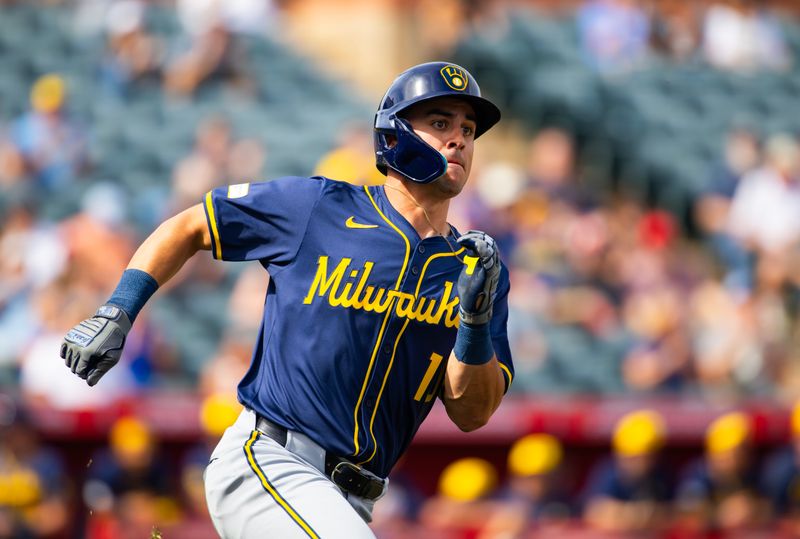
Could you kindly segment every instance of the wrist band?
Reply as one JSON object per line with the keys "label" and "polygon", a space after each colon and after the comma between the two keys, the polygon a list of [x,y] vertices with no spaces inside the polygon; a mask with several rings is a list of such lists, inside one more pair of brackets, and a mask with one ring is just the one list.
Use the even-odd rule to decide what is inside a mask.
{"label": "wrist band", "polygon": [[128,269],[123,272],[121,279],[112,295],[106,303],[112,305],[117,306],[125,312],[132,323],[135,319],[145,304],[158,288],[158,283],[151,275],[144,271],[136,269]]}
{"label": "wrist band", "polygon": [[481,365],[490,361],[494,355],[493,345],[492,344],[489,323],[477,325],[471,325],[461,321],[457,334],[456,340],[453,351],[458,361],[470,365]]}

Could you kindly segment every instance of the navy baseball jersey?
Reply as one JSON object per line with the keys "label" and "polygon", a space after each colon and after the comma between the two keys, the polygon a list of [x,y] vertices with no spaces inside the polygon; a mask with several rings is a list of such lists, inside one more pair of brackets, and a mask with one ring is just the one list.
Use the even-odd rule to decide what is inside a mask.
{"label": "navy baseball jersey", "polygon": [[[464,252],[456,242],[456,235],[421,239],[413,227],[389,203],[382,186],[359,187],[325,178],[287,177],[264,183],[242,184],[217,188],[207,194],[204,203],[215,259],[236,261],[257,260],[269,271],[270,279],[262,323],[250,368],[238,387],[239,401],[259,414],[291,430],[302,432],[333,454],[349,459],[384,478],[408,446],[441,391],[445,367],[454,344],[459,320],[456,282],[464,264]],[[508,388],[514,372],[506,331],[509,282],[507,269],[502,270],[491,323],[492,342]]]}

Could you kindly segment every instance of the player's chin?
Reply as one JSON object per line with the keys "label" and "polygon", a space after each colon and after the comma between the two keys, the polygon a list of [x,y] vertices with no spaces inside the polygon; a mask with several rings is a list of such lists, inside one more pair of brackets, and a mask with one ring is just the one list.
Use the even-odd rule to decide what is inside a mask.
{"label": "player's chin", "polygon": [[459,166],[450,166],[445,174],[442,176],[435,182],[440,192],[450,197],[453,197],[457,195],[462,191],[466,181],[466,175],[463,168]]}

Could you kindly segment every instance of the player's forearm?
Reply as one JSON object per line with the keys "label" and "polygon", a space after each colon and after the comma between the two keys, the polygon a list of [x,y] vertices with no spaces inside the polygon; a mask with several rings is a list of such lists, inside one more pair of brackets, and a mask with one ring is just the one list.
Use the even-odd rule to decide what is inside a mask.
{"label": "player's forearm", "polygon": [[206,224],[204,211],[201,205],[196,205],[163,222],[139,247],[128,265],[128,269],[137,269],[150,274],[161,287],[199,250],[208,250],[211,246],[211,240]]}
{"label": "player's forearm", "polygon": [[486,424],[501,402],[504,392],[505,385],[503,375],[496,358],[492,358],[489,362],[481,365],[469,365],[459,361],[453,352],[450,357],[445,375],[444,394],[443,401],[449,417],[460,429],[467,432],[474,430]]}

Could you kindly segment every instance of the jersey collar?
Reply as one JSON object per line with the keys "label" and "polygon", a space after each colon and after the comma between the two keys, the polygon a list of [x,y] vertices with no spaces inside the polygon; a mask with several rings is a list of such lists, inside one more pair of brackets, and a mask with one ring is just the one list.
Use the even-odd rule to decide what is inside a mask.
{"label": "jersey collar", "polygon": [[[396,226],[416,245],[421,242],[433,244],[442,244],[442,249],[449,250],[447,240],[440,236],[435,236],[423,239],[419,235],[416,230],[404,216],[398,211],[393,206],[386,195],[385,189],[383,185],[367,187],[381,210],[392,222]],[[450,230],[449,240],[453,245],[459,233],[453,226],[448,223]]]}

